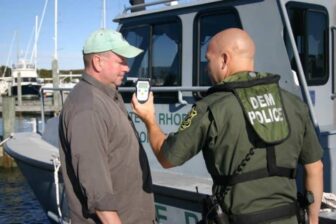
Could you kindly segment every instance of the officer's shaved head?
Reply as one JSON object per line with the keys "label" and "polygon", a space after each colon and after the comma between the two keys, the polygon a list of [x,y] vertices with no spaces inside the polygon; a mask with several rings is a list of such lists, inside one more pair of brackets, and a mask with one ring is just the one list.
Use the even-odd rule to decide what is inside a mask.
{"label": "officer's shaved head", "polygon": [[209,44],[206,56],[208,60],[208,68],[210,73],[210,77],[215,84],[221,81],[225,78],[237,72],[244,71],[254,71],[254,62],[255,46],[253,41],[246,31],[236,28],[230,28],[216,34],[211,40]]}

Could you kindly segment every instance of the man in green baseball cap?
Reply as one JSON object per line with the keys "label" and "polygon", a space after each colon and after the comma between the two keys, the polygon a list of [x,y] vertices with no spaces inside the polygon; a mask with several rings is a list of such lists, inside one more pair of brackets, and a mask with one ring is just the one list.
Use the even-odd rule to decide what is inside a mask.
{"label": "man in green baseball cap", "polygon": [[101,52],[110,51],[114,52],[114,53],[126,58],[132,58],[142,53],[142,50],[131,45],[123,38],[122,34],[116,31],[112,30],[105,29],[101,29],[92,33],[86,42],[83,49],[83,53],[86,54],[97,53]]}
{"label": "man in green baseball cap", "polygon": [[122,98],[117,89],[121,84],[124,77],[129,70],[126,59],[134,57],[140,54],[142,50],[131,45],[123,38],[122,34],[113,30],[101,29],[92,33],[83,46],[84,72],[82,79],[74,88],[69,95],[63,107],[60,117],[59,131],[60,143],[60,154],[64,181],[70,209],[71,223],[116,223],[142,224],[155,223],[155,214],[151,175],[147,157],[130,120]]}
{"label": "man in green baseball cap", "polygon": [[92,33],[86,41],[83,50],[85,70],[85,73],[91,75],[99,81],[105,84],[111,84],[115,86],[121,85],[123,79],[125,74],[129,71],[125,58],[132,58],[142,53],[142,50],[129,44],[123,37],[121,33],[113,30],[104,29],[100,29]]}

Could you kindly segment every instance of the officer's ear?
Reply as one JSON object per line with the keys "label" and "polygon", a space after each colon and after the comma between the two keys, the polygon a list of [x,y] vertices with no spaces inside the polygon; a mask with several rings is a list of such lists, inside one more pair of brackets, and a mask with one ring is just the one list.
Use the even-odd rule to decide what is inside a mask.
{"label": "officer's ear", "polygon": [[220,61],[221,65],[221,69],[224,69],[228,64],[230,60],[230,57],[228,53],[226,52],[225,52],[221,54]]}
{"label": "officer's ear", "polygon": [[222,69],[225,73],[228,69],[228,66],[230,62],[230,55],[226,52],[225,52],[221,54],[220,59],[220,65],[221,71]]}

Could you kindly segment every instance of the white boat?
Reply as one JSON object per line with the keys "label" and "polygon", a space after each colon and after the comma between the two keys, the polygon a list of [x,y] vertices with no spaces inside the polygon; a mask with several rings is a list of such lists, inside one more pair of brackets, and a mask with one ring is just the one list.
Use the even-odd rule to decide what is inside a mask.
{"label": "white boat", "polygon": [[12,81],[10,85],[11,87],[11,94],[15,96],[17,96],[19,92],[18,88],[21,87],[21,95],[24,97],[39,97],[40,89],[42,85],[42,79],[39,78],[35,65],[36,64],[28,63],[26,60],[20,59],[17,63],[12,66]]}
{"label": "white boat", "polygon": [[[39,25],[38,22],[38,16],[36,16],[35,21],[35,25],[34,44],[32,50],[31,58],[29,61],[27,58],[27,51],[24,56],[22,55],[18,56],[17,63],[12,65],[11,74],[11,79],[9,83],[8,91],[7,92],[12,95],[16,96],[20,95],[25,98],[39,97],[40,93],[40,89],[42,85],[43,79],[39,78],[36,67],[37,63],[37,44],[40,30],[42,25],[45,12],[48,0],[46,0],[45,3],[42,14],[42,18]],[[13,42],[12,42],[9,53],[9,58],[11,55],[11,50]],[[16,39],[16,31],[13,39]]]}
{"label": "white boat", "polygon": [[[81,78],[81,74],[62,74],[64,75],[59,75],[60,78],[58,86],[60,88],[71,89],[78,83],[80,78]],[[44,96],[49,97],[53,95],[53,90],[52,90],[54,86],[53,83],[49,82],[45,82],[48,80],[46,79],[44,79],[44,83],[42,86],[43,90],[44,88],[43,94]],[[47,81],[51,81],[50,79]]]}
{"label": "white boat", "polygon": [[[323,160],[325,169],[324,192],[336,192],[336,109],[335,105],[336,93],[335,47],[336,43],[336,2],[328,0],[216,0],[191,1],[181,4],[164,4],[172,1],[159,1],[127,8],[114,20],[120,24],[119,29],[130,43],[143,49],[144,53],[137,57],[128,61],[130,68],[129,77],[149,77],[153,82],[152,90],[156,92],[156,116],[163,131],[167,133],[176,131],[194,102],[202,95],[198,93],[207,89],[210,81],[206,78],[206,60],[204,56],[209,39],[216,33],[225,28],[234,27],[244,28],[256,42],[256,70],[272,72],[281,75],[280,85],[304,100],[307,104],[324,152]],[[123,95],[128,110],[147,153],[153,176],[157,217],[162,224],[190,224],[200,222],[202,210],[202,198],[211,193],[212,182],[200,154],[180,167],[167,170],[162,169],[152,152],[147,137],[147,132],[144,125],[131,111],[129,100],[130,92],[134,91],[131,82],[126,82],[124,87],[119,88]],[[58,221],[59,218],[68,222],[68,212],[63,188],[62,175],[57,169],[58,145],[58,117],[47,121],[42,135],[34,133],[16,133],[5,145],[5,150],[14,157],[31,186],[50,220]],[[336,223],[336,214],[334,210],[328,213],[320,213],[320,223]]]}

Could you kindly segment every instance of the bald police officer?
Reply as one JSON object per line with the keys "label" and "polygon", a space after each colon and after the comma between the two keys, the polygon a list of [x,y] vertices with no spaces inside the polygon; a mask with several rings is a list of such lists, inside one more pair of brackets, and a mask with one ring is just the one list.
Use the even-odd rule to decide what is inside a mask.
{"label": "bald police officer", "polygon": [[319,143],[306,106],[301,100],[292,94],[280,88],[278,84],[279,76],[266,73],[254,72],[254,60],[255,46],[253,41],[245,31],[233,28],[222,31],[214,36],[210,41],[206,55],[211,80],[215,85],[208,90],[208,95],[194,105],[186,118],[181,124],[178,131],[167,136],[161,131],[155,119],[155,112],[152,93],[146,104],[139,104],[134,96],[132,102],[135,113],[143,120],[147,127],[151,146],[160,163],[166,168],[177,166],[182,164],[201,151],[204,157],[208,171],[214,180],[213,191],[223,210],[229,215],[230,223],[248,224],[259,223],[298,223],[296,215],[296,204],[297,192],[295,178],[295,169],[298,162],[303,164],[305,172],[305,188],[314,195],[314,201],[309,207],[309,213],[310,223],[318,223],[318,215],[322,197],[323,181],[322,149]]}

